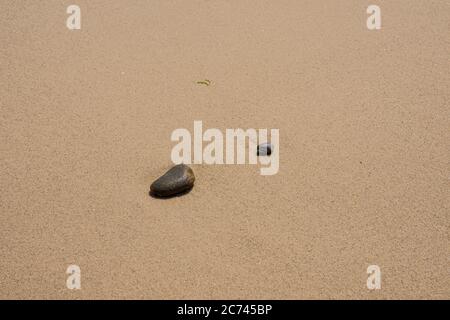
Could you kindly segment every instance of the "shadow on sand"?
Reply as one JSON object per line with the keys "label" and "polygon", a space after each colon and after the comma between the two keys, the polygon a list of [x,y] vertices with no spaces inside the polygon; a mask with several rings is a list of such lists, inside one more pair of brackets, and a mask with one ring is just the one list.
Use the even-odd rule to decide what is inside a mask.
{"label": "shadow on sand", "polygon": [[193,188],[194,187],[190,187],[190,188],[173,195],[167,196],[161,196],[154,193],[150,190],[149,192],[149,196],[156,199],[167,200],[174,198],[180,197],[185,195],[189,193],[190,193]]}

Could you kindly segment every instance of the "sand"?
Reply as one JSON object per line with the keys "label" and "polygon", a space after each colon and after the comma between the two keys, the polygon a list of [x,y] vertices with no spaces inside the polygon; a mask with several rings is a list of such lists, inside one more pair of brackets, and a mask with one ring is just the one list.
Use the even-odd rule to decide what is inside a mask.
{"label": "sand", "polygon": [[[312,299],[449,299],[449,162],[450,43],[449,38],[450,1],[375,1],[382,9],[382,30],[368,31],[366,7],[373,1],[292,0],[272,1],[199,1],[29,1],[3,1],[0,5],[0,211],[0,297],[4,299]],[[206,128],[278,128],[280,132],[280,172],[275,176],[261,176],[256,165],[193,165],[197,184],[188,195],[167,200],[148,197],[150,183],[171,167],[171,132],[179,127],[192,130],[194,120],[202,120]],[[75,2],[82,8],[82,30],[70,32],[66,27],[66,7]],[[73,263],[81,267],[81,290],[66,289],[66,268]],[[368,291],[366,268],[373,264],[381,266],[382,289]],[[210,85],[196,84],[208,78]]]}

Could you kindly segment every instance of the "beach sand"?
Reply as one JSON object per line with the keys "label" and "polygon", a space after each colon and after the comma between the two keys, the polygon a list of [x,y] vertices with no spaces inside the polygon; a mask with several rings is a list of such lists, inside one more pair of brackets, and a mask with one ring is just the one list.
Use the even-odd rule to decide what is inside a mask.
{"label": "beach sand", "polygon": [[[7,299],[338,299],[450,298],[449,271],[449,200],[450,1],[376,1],[382,12],[382,30],[368,31],[366,9],[373,1],[292,0],[262,1],[135,1],[3,1],[0,5],[0,211],[0,298]],[[274,176],[260,176],[258,165],[192,165],[196,178],[194,190],[184,196],[162,201],[148,196],[150,184],[172,166],[170,133],[177,128],[193,129],[193,120],[202,120],[205,128],[276,128],[280,130],[280,171]],[[66,7],[74,2],[81,7],[82,29],[73,32],[66,28]],[[379,265],[382,275],[382,289],[369,291],[366,285],[368,265]],[[81,267],[81,290],[66,289],[67,267],[73,264]],[[208,78],[210,86],[196,83]]]}

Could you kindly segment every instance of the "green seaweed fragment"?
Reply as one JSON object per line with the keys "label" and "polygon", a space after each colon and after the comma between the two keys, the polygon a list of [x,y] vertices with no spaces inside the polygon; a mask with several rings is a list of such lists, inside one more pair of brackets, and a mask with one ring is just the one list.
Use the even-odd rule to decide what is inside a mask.
{"label": "green seaweed fragment", "polygon": [[201,81],[197,81],[197,84],[200,84],[208,86],[211,84],[211,81],[207,79]]}

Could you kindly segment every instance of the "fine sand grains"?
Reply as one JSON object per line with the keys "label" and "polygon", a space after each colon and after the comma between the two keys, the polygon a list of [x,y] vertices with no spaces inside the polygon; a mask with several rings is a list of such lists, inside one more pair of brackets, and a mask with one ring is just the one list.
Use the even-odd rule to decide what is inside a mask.
{"label": "fine sand grains", "polygon": [[[450,45],[449,38],[450,0],[375,1],[381,9],[382,29],[369,31],[366,24],[368,1],[354,0],[239,0],[231,1],[207,0],[139,1],[135,0],[13,1],[0,1],[0,298],[39,299],[361,299],[449,299],[449,157]],[[210,128],[276,128],[280,130],[278,174],[263,177],[255,165],[195,165],[195,187],[187,194],[166,201],[149,197],[149,184],[172,167],[170,136],[175,128],[190,128],[197,119]],[[81,30],[67,30],[67,6],[74,2],[81,8]],[[66,286],[68,265],[81,267],[81,290],[69,290]],[[381,271],[381,290],[367,289],[368,266],[377,264]],[[211,78],[210,85],[195,82]]]}

